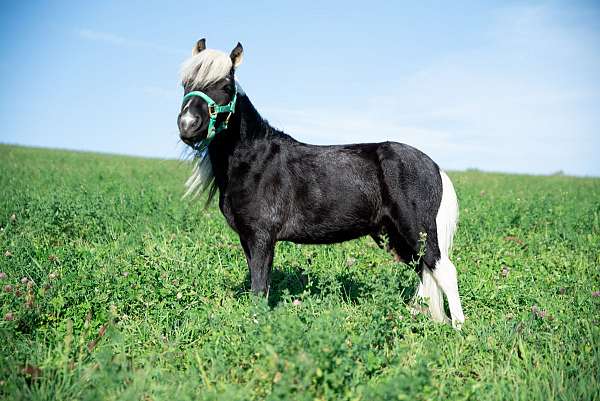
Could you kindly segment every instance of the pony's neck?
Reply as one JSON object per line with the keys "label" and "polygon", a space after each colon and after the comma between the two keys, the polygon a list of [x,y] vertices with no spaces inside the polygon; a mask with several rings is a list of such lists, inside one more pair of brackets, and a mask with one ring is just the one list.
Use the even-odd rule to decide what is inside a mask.
{"label": "pony's neck", "polygon": [[222,137],[222,142],[226,142],[230,144],[237,142],[247,142],[271,136],[275,134],[273,128],[269,125],[267,121],[262,118],[245,93],[239,93],[236,107],[236,112],[232,115],[231,128],[226,131]]}
{"label": "pony's neck", "polygon": [[227,175],[233,158],[237,151],[253,151],[257,142],[279,136],[284,136],[284,134],[272,128],[267,121],[263,119],[254,107],[245,93],[239,93],[237,98],[236,111],[230,118],[228,129],[217,134],[208,149],[212,171],[216,184],[221,191],[226,187],[230,179]]}
{"label": "pony's neck", "polygon": [[238,94],[235,114],[230,117],[229,128],[217,134],[209,147],[209,153],[212,158],[222,158],[224,153],[230,155],[241,145],[245,147],[252,147],[252,143],[264,140],[270,140],[276,138],[286,138],[293,140],[292,138],[282,132],[277,130],[270,126],[267,120],[263,119],[254,107],[246,94],[242,92]]}
{"label": "pony's neck", "polygon": [[230,118],[228,128],[218,133],[208,147],[207,153],[199,154],[192,175],[186,183],[187,191],[185,195],[208,191],[207,206],[218,191],[222,194],[229,184],[231,177],[229,177],[231,166],[234,158],[249,152],[259,152],[267,149],[258,142],[270,141],[277,137],[293,141],[292,138],[272,128],[260,115],[250,101],[245,93],[241,92],[238,95],[235,112]]}

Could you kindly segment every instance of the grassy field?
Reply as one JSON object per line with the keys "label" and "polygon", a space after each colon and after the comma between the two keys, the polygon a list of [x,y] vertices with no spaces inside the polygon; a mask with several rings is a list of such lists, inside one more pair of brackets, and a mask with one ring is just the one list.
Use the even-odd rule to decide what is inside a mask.
{"label": "grassy field", "polygon": [[0,145],[0,399],[67,400],[444,400],[600,400],[600,179],[522,176],[473,172],[451,173],[461,204],[461,219],[453,253],[467,320],[461,332],[430,321],[426,316],[412,316],[408,308],[417,278],[408,266],[398,264],[368,238],[332,246],[301,246],[289,243],[278,243],[269,301],[250,296],[246,262],[235,234],[228,228],[216,205],[204,211],[202,202],[182,201],[183,184],[190,168],[186,163],[17,147]]}

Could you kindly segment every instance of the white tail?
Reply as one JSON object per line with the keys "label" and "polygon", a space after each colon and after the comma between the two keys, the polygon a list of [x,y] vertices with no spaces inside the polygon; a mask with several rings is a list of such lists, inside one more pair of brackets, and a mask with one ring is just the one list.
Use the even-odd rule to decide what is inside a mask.
{"label": "white tail", "polygon": [[458,201],[452,182],[445,172],[440,170],[440,172],[442,183],[442,197],[439,209],[436,218],[437,234],[439,247],[442,257],[448,257],[453,243],[453,238],[457,227],[458,217]]}
{"label": "white tail", "polygon": [[422,272],[421,283],[418,290],[417,297],[424,299],[427,301],[430,314],[433,320],[439,322],[445,322],[449,321],[444,311],[443,295],[441,289],[434,278],[432,271],[428,267],[424,266]]}
{"label": "white tail", "polygon": [[442,197],[436,218],[438,244],[441,256],[432,271],[424,265],[421,281],[417,295],[419,297],[427,299],[431,316],[436,321],[448,321],[445,312],[442,291],[446,295],[448,302],[452,319],[452,325],[459,330],[464,321],[464,317],[458,291],[456,268],[449,258],[458,219],[458,203],[452,182],[445,172],[439,170],[442,182]]}
{"label": "white tail", "polygon": [[458,203],[455,191],[451,181],[445,172],[440,171],[442,182],[442,198],[436,219],[439,249],[441,254],[440,258],[436,263],[435,268],[432,273],[435,280],[447,298],[453,326],[459,330],[464,321],[464,316],[458,291],[457,276],[456,268],[449,257],[458,220]]}

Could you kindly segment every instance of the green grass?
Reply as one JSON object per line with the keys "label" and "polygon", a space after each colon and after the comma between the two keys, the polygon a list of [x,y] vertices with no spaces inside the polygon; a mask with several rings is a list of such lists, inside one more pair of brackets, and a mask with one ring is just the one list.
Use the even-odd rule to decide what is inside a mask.
{"label": "green grass", "polygon": [[398,264],[368,238],[330,246],[301,246],[289,243],[278,243],[269,302],[248,294],[247,266],[237,239],[215,206],[203,211],[202,203],[180,200],[189,166],[184,163],[0,145],[0,272],[7,274],[0,282],[0,399],[212,400],[572,400],[599,400],[600,298],[592,294],[600,289],[600,179],[489,174],[473,171],[451,174],[461,203],[461,219],[453,253],[467,322],[459,333],[424,316],[411,316],[408,306],[417,278],[408,266]]}

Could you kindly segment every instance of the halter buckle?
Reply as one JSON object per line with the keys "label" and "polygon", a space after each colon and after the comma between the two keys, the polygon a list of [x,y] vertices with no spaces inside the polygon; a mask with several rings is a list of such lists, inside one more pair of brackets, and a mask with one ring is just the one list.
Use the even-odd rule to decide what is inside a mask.
{"label": "halter buckle", "polygon": [[213,116],[216,117],[218,113],[217,113],[215,104],[208,104],[208,111],[210,116],[213,117]]}

